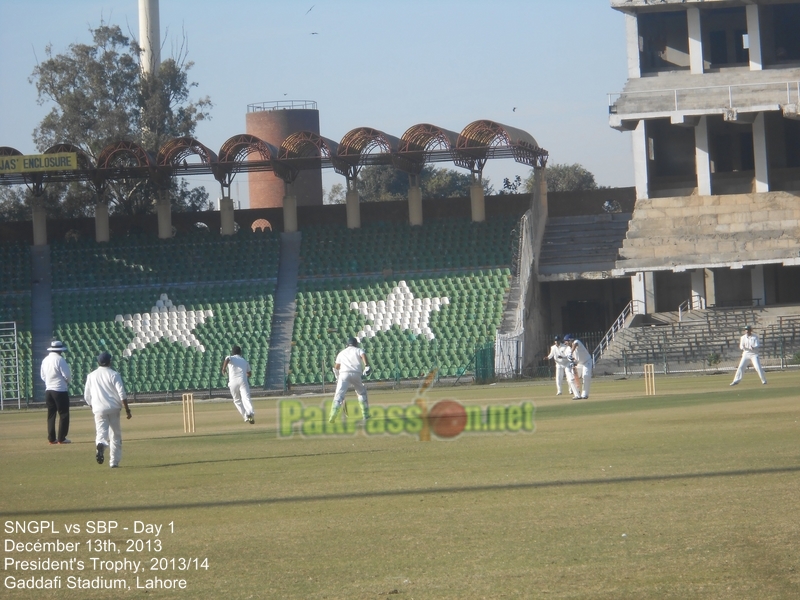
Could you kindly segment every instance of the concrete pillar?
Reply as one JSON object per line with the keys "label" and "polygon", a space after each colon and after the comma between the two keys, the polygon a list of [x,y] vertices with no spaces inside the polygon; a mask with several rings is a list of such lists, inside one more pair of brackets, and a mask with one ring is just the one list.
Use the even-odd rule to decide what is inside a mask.
{"label": "concrete pillar", "polygon": [[769,179],[768,156],[765,120],[765,112],[759,112],[754,121],[752,127],[755,169],[755,192],[761,193],[770,191]]}
{"label": "concrete pillar", "polygon": [[41,199],[35,199],[34,198],[32,208],[33,234],[34,246],[43,246],[48,244],[47,235],[47,217],[45,208]]}
{"label": "concrete pillar", "polygon": [[746,7],[747,31],[749,46],[749,57],[750,69],[754,71],[763,69],[763,63],[760,30],[760,21],[759,6],[756,4],[748,4]]}
{"label": "concrete pillar", "polygon": [[157,200],[156,204],[158,223],[158,235],[159,239],[168,239],[172,237],[171,212],[171,206],[168,192],[164,191],[159,193],[159,197]]}
{"label": "concrete pillar", "polygon": [[221,235],[225,236],[234,234],[235,230],[234,207],[232,198],[227,197],[220,198],[220,202]]}
{"label": "concrete pillar", "polygon": [[142,71],[147,74],[155,72],[160,64],[160,44],[159,4],[158,0],[139,0],[139,45],[142,50],[140,58]]}
{"label": "concrete pillar", "polygon": [[655,276],[654,272],[644,272],[645,288],[646,310],[647,314],[655,313],[657,309],[656,304],[656,297]]}
{"label": "concrete pillar", "polygon": [[485,222],[485,200],[483,187],[480,182],[473,182],[470,186],[471,212],[473,222]]}
{"label": "concrete pillar", "polygon": [[361,227],[360,208],[360,201],[358,192],[353,185],[353,189],[349,189],[346,194],[347,227],[351,229],[356,229]]}
{"label": "concrete pillar", "polygon": [[706,305],[705,278],[705,269],[696,269],[691,272],[691,287],[692,309],[697,310],[704,309]]}
{"label": "concrete pillar", "polygon": [[640,53],[638,25],[638,17],[634,14],[625,14],[625,18],[627,50],[628,79],[638,78],[641,76]]}
{"label": "concrete pillar", "polygon": [[753,304],[757,306],[764,306],[766,301],[765,292],[764,269],[763,265],[755,265],[751,272],[751,284]]}
{"label": "concrete pillar", "polygon": [[631,286],[634,313],[639,314],[650,314],[655,312],[655,285],[654,274],[651,272],[639,272],[631,276]]}
{"label": "concrete pillar", "polygon": [[704,66],[702,36],[701,17],[699,8],[687,8],[687,18],[689,45],[690,65],[690,72],[693,74],[702,74],[704,71]]}
{"label": "concrete pillar", "polygon": [[648,143],[646,135],[646,126],[644,120],[640,120],[632,134],[633,158],[636,193],[637,199],[645,199],[649,198],[648,166]]}
{"label": "concrete pillar", "polygon": [[95,206],[95,219],[96,241],[99,242],[109,242],[110,238],[109,213],[108,203],[100,201]]}
{"label": "concrete pillar", "polygon": [[715,281],[714,273],[712,269],[704,269],[704,273],[706,297],[706,306],[716,306]]}
{"label": "concrete pillar", "polygon": [[409,224],[413,226],[421,226],[423,223],[422,198],[422,194],[419,182],[419,175],[409,175],[410,181],[408,196]]}
{"label": "concrete pillar", "polygon": [[297,198],[291,185],[292,184],[286,184],[286,192],[283,201],[283,214],[284,226],[283,231],[286,233],[295,233],[298,229],[297,204]]}
{"label": "concrete pillar", "polygon": [[712,195],[710,151],[707,116],[701,116],[695,129],[696,165],[697,184],[698,194],[702,196]]}

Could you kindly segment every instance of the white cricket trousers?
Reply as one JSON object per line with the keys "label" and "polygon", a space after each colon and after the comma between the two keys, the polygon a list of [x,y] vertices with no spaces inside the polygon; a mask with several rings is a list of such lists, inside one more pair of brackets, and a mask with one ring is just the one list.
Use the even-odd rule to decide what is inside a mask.
{"label": "white cricket trousers", "polygon": [[369,418],[369,410],[367,394],[367,390],[362,381],[362,376],[361,372],[340,372],[338,379],[333,402],[331,407],[330,420],[332,421],[338,414],[344,401],[345,395],[351,385],[352,385],[358,397],[358,401],[365,419]]}
{"label": "white cricket trousers", "polygon": [[592,367],[590,363],[580,363],[577,365],[578,373],[582,382],[582,392],[580,396],[583,398],[588,398],[590,391],[590,387],[592,375]]}
{"label": "white cricket trousers", "polygon": [[249,382],[247,381],[238,381],[234,380],[229,382],[229,387],[233,400],[235,406],[242,417],[246,422],[248,415],[254,415],[254,410],[251,402]]}
{"label": "white cricket trousers", "polygon": [[766,383],[766,380],[764,372],[760,362],[758,353],[748,351],[744,351],[739,365],[734,378],[733,383],[738,383],[743,377],[748,360],[749,361],[758,374],[762,383]]}
{"label": "white cricket trousers", "polygon": [[556,364],[555,379],[557,391],[558,395],[562,394],[562,381],[565,375],[565,367],[559,364]]}
{"label": "white cricket trousers", "polygon": [[570,392],[574,398],[580,398],[580,393],[576,383],[575,376],[574,372],[572,368],[565,368],[565,373],[567,382]]}
{"label": "white cricket trousers", "polygon": [[109,464],[110,467],[117,467],[121,461],[122,449],[121,422],[120,416],[121,410],[114,410],[114,411],[94,414],[96,427],[96,445],[102,444],[107,447],[110,447]]}

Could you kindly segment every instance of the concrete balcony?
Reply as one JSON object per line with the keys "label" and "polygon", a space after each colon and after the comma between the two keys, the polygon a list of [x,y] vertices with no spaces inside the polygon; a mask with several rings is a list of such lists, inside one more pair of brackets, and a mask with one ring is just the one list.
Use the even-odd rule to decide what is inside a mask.
{"label": "concrete balcony", "polygon": [[787,117],[796,114],[800,99],[800,68],[781,68],[753,71],[745,67],[734,67],[716,72],[696,75],[683,71],[661,73],[656,76],[629,79],[623,91],[609,96],[609,122],[613,128],[623,130],[634,128],[640,119],[670,118],[674,124],[694,125],[693,121],[704,115],[722,114],[727,121],[752,120],[753,115],[758,112],[783,110]]}

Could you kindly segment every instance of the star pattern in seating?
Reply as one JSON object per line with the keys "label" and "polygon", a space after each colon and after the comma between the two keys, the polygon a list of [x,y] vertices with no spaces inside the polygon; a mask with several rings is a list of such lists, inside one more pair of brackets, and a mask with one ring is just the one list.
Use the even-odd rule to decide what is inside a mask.
{"label": "star pattern in seating", "polygon": [[179,343],[187,348],[193,348],[200,352],[205,352],[205,347],[195,336],[193,332],[198,325],[204,323],[206,319],[214,316],[212,310],[199,310],[189,311],[182,305],[174,306],[167,294],[162,294],[149,313],[130,315],[117,315],[114,321],[121,323],[134,331],[136,335],[124,351],[123,356],[130,357],[134,351],[143,349],[147,346],[158,342],[162,339],[175,343]]}
{"label": "star pattern in seating", "polygon": [[378,332],[387,331],[394,325],[398,325],[404,331],[409,330],[416,335],[422,335],[431,341],[435,336],[429,326],[430,315],[431,311],[439,311],[441,307],[450,304],[448,297],[426,298],[415,298],[405,281],[400,281],[397,286],[393,288],[385,300],[365,302],[353,302],[349,305],[351,310],[357,310],[369,320],[373,325],[367,324],[357,335],[358,339],[374,337]]}

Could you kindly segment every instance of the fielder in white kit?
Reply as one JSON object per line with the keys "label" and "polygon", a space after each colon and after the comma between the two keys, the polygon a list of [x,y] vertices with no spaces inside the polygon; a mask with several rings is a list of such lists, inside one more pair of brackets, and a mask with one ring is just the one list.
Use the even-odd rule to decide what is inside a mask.
{"label": "fielder in white kit", "polygon": [[104,453],[106,445],[110,447],[110,467],[115,468],[119,466],[122,450],[122,443],[120,413],[123,407],[126,412],[127,419],[131,419],[132,415],[126,399],[126,393],[121,375],[110,367],[112,356],[107,352],[102,352],[97,358],[99,367],[87,376],[84,392],[84,401],[91,407],[94,414],[96,429],[96,462],[101,465],[104,461]]}
{"label": "fielder in white kit", "polygon": [[[556,367],[555,376],[557,395],[562,395],[562,381],[565,375],[566,369],[568,369],[570,364],[570,351],[562,343],[560,336],[555,336],[553,345],[547,359],[553,359]],[[572,386],[569,387],[572,391]]]}
{"label": "fielder in white kit", "polygon": [[254,410],[251,402],[249,380],[251,373],[251,368],[248,361],[241,356],[242,349],[237,345],[234,345],[232,349],[231,354],[224,359],[221,370],[223,375],[227,372],[228,376],[228,384],[233,400],[235,406],[246,423],[254,424]]}
{"label": "fielder in white kit", "polygon": [[738,384],[742,378],[748,361],[750,362],[760,377],[762,384],[767,383],[763,369],[761,365],[758,353],[759,343],[759,339],[757,335],[752,333],[752,326],[745,326],[745,334],[741,336],[739,346],[742,351],[742,357],[733,381],[730,385],[733,386]]}
{"label": "fielder in white kit", "polygon": [[347,391],[351,385],[355,388],[364,419],[369,419],[369,408],[366,388],[362,381],[362,376],[368,376],[371,371],[368,358],[364,351],[360,348],[357,339],[351,336],[348,340],[348,346],[337,355],[333,369],[337,379],[337,385],[330,413],[329,422],[334,422],[340,411]]}

